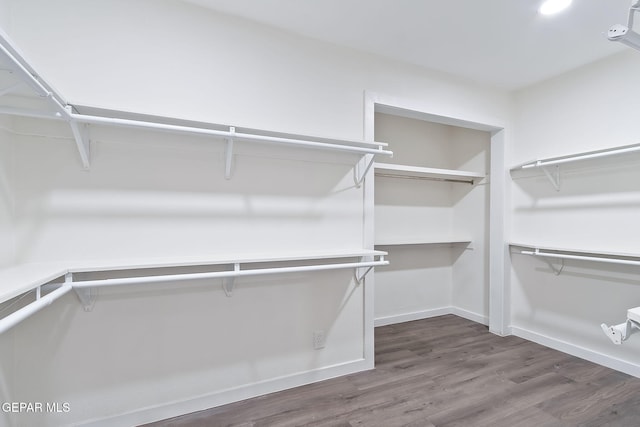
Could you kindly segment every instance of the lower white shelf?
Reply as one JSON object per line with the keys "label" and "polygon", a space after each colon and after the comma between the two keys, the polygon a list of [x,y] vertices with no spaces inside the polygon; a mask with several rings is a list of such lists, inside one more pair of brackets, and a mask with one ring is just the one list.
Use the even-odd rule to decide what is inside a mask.
{"label": "lower white shelf", "polygon": [[376,162],[374,166],[375,175],[385,177],[415,179],[422,179],[475,184],[485,178],[485,175],[479,173],[467,171],[420,167]]}
{"label": "lower white shelf", "polygon": [[444,239],[440,240],[418,239],[414,239],[408,238],[406,239],[384,239],[376,240],[375,245],[377,247],[400,246],[423,245],[470,245],[472,240],[462,239],[454,239],[450,240]]}
{"label": "lower white shelf", "polygon": [[[91,289],[107,286],[116,286],[217,278],[224,279],[222,285],[226,294],[230,297],[236,277],[343,269],[354,269],[358,284],[373,267],[390,264],[385,258],[385,251],[359,249],[326,252],[314,252],[283,254],[255,254],[240,256],[204,257],[134,260],[109,260],[101,262],[82,262],[65,266],[61,263],[55,264],[25,264],[0,271],[0,304],[36,289],[36,300],[0,320],[0,334],[30,316],[73,289],[88,311],[96,298]],[[221,270],[194,273],[134,275],[127,277],[121,277],[93,280],[74,280],[75,273],[139,270],[191,266],[226,266]],[[49,283],[64,276],[64,283]],[[51,291],[45,294],[46,289]]]}

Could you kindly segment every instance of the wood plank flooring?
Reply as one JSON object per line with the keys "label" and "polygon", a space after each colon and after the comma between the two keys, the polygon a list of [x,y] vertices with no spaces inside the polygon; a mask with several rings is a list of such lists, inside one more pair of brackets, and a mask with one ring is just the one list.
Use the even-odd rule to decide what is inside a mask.
{"label": "wood plank flooring", "polygon": [[206,426],[260,427],[315,426],[352,427],[358,426],[465,427],[554,427],[583,426],[640,427],[640,380],[516,337],[499,337],[489,333],[485,326],[451,315],[376,328],[376,369],[256,398],[151,424],[149,426],[193,427]]}

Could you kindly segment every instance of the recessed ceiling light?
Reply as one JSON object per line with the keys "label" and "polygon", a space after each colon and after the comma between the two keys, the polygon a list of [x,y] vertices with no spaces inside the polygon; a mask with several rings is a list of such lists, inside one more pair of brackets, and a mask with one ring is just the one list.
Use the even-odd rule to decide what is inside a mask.
{"label": "recessed ceiling light", "polygon": [[545,0],[539,9],[539,13],[546,15],[550,15],[558,13],[570,6],[573,0]]}

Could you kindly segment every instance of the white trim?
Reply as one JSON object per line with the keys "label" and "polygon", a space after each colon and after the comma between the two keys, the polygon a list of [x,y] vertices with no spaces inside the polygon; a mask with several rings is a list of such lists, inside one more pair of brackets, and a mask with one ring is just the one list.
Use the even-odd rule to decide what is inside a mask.
{"label": "white trim", "polygon": [[511,267],[511,261],[508,255],[509,249],[506,240],[508,225],[510,219],[508,199],[510,193],[507,186],[509,177],[506,165],[506,151],[507,147],[505,131],[501,130],[493,134],[491,138],[490,161],[490,172],[491,180],[489,208],[489,296],[489,329],[492,333],[502,336],[506,336],[510,319],[510,286],[509,282]]}
{"label": "white trim", "polygon": [[[375,274],[369,274],[365,279],[362,287],[363,317],[363,357],[370,368],[375,366],[375,290]],[[374,198],[375,200],[374,187],[374,168],[369,168],[364,175],[364,179],[362,183],[363,208],[362,215],[362,247],[370,250],[374,250],[375,236],[375,224],[374,219],[375,209]],[[374,138],[374,121],[375,115],[373,102],[365,90],[363,97],[363,138]],[[358,164],[359,170],[364,166],[365,157],[363,157]]]}
{"label": "white trim", "polygon": [[77,425],[95,427],[110,427],[116,425],[138,425],[158,421],[239,401],[304,385],[371,369],[367,360],[360,359],[311,371],[285,376],[237,387],[200,396],[196,396],[186,400],[172,402],[152,407],[145,408],[128,413],[106,418],[84,422]]}
{"label": "white trim", "polygon": [[441,307],[443,308],[438,308],[395,315],[382,317],[375,319],[375,327],[383,326],[400,323],[417,320],[419,320],[450,314],[452,314],[452,307]]}
{"label": "white trim", "polygon": [[447,306],[449,307],[444,307],[395,315],[382,317],[375,319],[375,327],[377,327],[406,322],[425,319],[439,316],[452,314],[462,318],[486,325],[490,324],[488,316],[476,313],[454,306]]}
{"label": "white trim", "polygon": [[487,326],[489,325],[489,318],[488,316],[469,311],[458,307],[453,306],[449,308],[451,309],[451,314],[473,321],[477,323],[480,323]]}
{"label": "white trim", "polygon": [[640,379],[640,365],[636,364],[620,359],[583,347],[518,327],[511,326],[511,330],[512,334],[519,337],[539,344],[589,361],[636,377]]}
{"label": "white trim", "polygon": [[386,95],[371,91],[365,90],[365,105],[370,104],[374,104],[374,111],[370,111],[365,108],[365,120],[370,116],[377,112],[443,124],[490,132],[493,133],[504,129],[505,125],[501,123],[488,123],[487,118],[483,118],[467,116],[459,116],[457,111],[445,111],[440,109],[436,112],[431,110],[432,106],[428,106],[424,102],[417,100]]}

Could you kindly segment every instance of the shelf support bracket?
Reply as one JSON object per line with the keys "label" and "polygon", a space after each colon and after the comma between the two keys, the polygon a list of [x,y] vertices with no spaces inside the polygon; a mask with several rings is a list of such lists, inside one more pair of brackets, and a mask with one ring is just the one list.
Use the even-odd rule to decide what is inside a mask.
{"label": "shelf support bracket", "polygon": [[554,275],[559,276],[562,272],[565,266],[564,259],[560,259],[561,264],[559,268],[555,267],[555,266],[552,261],[546,258],[542,258],[548,265],[554,274]]}
{"label": "shelf support bracket", "polygon": [[77,288],[73,287],[73,274],[68,272],[65,276],[65,284],[72,286],[80,302],[83,306],[85,312],[90,312],[93,310],[97,296],[97,288]]}
{"label": "shelf support bracket", "polygon": [[542,258],[542,260],[546,263],[556,276],[559,276],[563,270],[565,265],[564,258],[559,258],[561,264],[560,268],[556,268],[552,262],[547,257],[541,256],[539,248],[535,248],[534,251],[522,251],[519,253],[526,255],[530,255]]}
{"label": "shelf support bracket", "polygon": [[[234,276],[230,277],[223,278],[222,288],[227,298],[228,297],[232,297],[233,295],[233,291],[235,284],[235,277]],[[234,272],[239,272],[240,270],[240,264],[238,263],[234,263]]]}
{"label": "shelf support bracket", "polygon": [[227,143],[225,155],[225,180],[231,180],[232,169],[233,153],[234,139],[233,134],[235,134],[235,127],[230,127],[229,131],[232,135],[227,139]]}
{"label": "shelf support bracket", "polygon": [[[69,123],[79,152],[84,169],[86,170],[90,170],[90,142],[88,124],[80,124],[76,121],[72,119],[69,119]],[[66,108],[69,118],[73,112],[71,106],[67,106]]]}
{"label": "shelf support bracket", "polygon": [[555,189],[556,191],[560,191],[560,165],[555,165],[552,171],[549,170],[549,167],[541,166],[542,169],[545,174]]}
{"label": "shelf support bracket", "polygon": [[367,160],[368,162],[363,172],[359,178],[357,174],[358,167],[354,168],[354,178],[355,184],[357,188],[360,188],[367,174],[373,165],[374,164],[375,156],[371,154],[367,156]]}
{"label": "shelf support bracket", "polygon": [[363,281],[366,276],[373,268],[372,265],[371,267],[357,268],[355,269],[354,274],[354,278],[356,282],[357,285],[361,285]]}
{"label": "shelf support bracket", "polygon": [[[370,266],[368,267],[356,267],[354,270],[354,281],[355,279],[357,285],[361,285],[366,276],[369,272],[373,270],[374,266]],[[380,261],[384,261],[384,256],[380,256]],[[364,257],[361,261],[365,261]]]}

